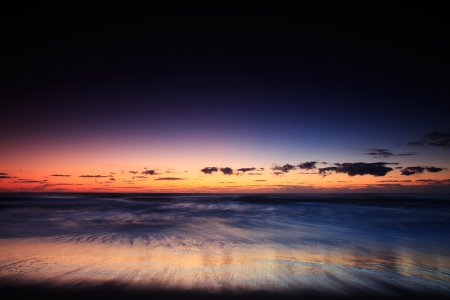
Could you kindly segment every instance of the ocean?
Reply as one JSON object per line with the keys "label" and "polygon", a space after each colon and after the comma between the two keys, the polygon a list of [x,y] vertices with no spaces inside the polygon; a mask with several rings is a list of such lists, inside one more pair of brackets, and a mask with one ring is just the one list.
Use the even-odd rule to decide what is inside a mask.
{"label": "ocean", "polygon": [[17,296],[52,298],[95,298],[101,295],[113,298],[162,298],[173,297],[196,298],[297,298],[301,296],[309,298],[375,298],[450,297],[450,194],[128,194],[72,193],[50,194],[13,193],[0,195],[0,292]]}

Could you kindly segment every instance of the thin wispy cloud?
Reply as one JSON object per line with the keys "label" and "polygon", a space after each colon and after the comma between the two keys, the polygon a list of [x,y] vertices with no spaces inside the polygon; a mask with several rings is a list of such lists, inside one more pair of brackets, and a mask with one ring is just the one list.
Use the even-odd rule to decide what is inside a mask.
{"label": "thin wispy cloud", "polygon": [[386,183],[391,182],[413,182],[410,180],[382,180],[377,182],[382,182]]}
{"label": "thin wispy cloud", "polygon": [[160,177],[155,179],[156,180],[165,180],[169,181],[180,180],[185,180],[185,178],[171,177]]}
{"label": "thin wispy cloud", "polygon": [[253,167],[249,168],[240,168],[236,170],[239,171],[243,173],[250,171],[254,171],[257,169]]}
{"label": "thin wispy cloud", "polygon": [[432,183],[443,184],[450,184],[450,179],[441,179],[443,180],[435,179],[419,179],[414,181],[419,182]]}
{"label": "thin wispy cloud", "polygon": [[18,177],[14,176],[13,176],[7,173],[3,172],[1,172],[0,175],[0,179],[14,179]]}
{"label": "thin wispy cloud", "polygon": [[391,150],[387,149],[375,148],[370,148],[372,149],[367,149],[368,152],[363,153],[371,156],[374,158],[385,158],[395,156],[411,156],[417,154],[417,152],[407,152],[396,154],[392,153]]}
{"label": "thin wispy cloud", "polygon": [[446,132],[433,132],[425,136],[420,140],[415,141],[411,142],[408,142],[407,145],[418,146],[430,145],[431,146],[442,147],[446,149],[450,149],[450,133]]}

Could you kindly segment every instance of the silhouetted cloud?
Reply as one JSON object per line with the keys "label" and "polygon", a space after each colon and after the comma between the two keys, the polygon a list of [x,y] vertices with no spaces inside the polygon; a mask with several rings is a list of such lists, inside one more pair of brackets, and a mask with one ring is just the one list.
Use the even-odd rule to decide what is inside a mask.
{"label": "silhouetted cloud", "polygon": [[7,173],[0,173],[0,179],[12,179],[17,178],[16,176],[12,176]]}
{"label": "silhouetted cloud", "polygon": [[218,170],[218,168],[216,167],[204,167],[206,168],[199,170],[205,174],[212,174],[212,172],[217,172]]}
{"label": "silhouetted cloud", "polygon": [[248,173],[248,175],[264,175],[261,173]]}
{"label": "silhouetted cloud", "polygon": [[416,174],[420,174],[426,171],[433,173],[439,172],[444,170],[447,168],[441,168],[430,166],[431,167],[425,166],[414,166],[412,167],[407,167],[402,169],[401,171],[401,175],[408,176]]}
{"label": "silhouetted cloud", "polygon": [[442,171],[445,169],[448,169],[446,168],[442,168],[436,167],[430,166],[432,167],[426,167],[426,169],[429,173],[430,172],[434,173]]}
{"label": "silhouetted cloud", "polygon": [[18,181],[13,181],[13,183],[44,183],[47,181],[45,180],[43,181],[39,180],[35,180],[21,179],[16,180]]}
{"label": "silhouetted cloud", "polygon": [[450,179],[441,179],[443,180],[435,179],[419,179],[414,181],[419,182],[434,183],[443,184],[450,184]]}
{"label": "silhouetted cloud", "polygon": [[389,149],[372,148],[370,149],[366,149],[370,152],[363,153],[369,155],[375,158],[379,158],[384,157],[384,158],[394,156],[409,156],[417,154],[416,152],[408,152],[397,154],[392,153]]}
{"label": "silhouetted cloud", "polygon": [[141,172],[141,174],[150,175],[155,175],[160,174],[155,172],[157,171],[153,170],[145,170]]}
{"label": "silhouetted cloud", "polygon": [[310,170],[312,169],[316,169],[315,163],[316,164],[317,162],[315,161],[311,161],[309,162],[305,162],[298,165],[299,168],[302,169]]}
{"label": "silhouetted cloud", "polygon": [[160,177],[154,180],[169,180],[167,181],[174,180],[185,180],[185,178],[171,177]]}
{"label": "silhouetted cloud", "polygon": [[224,175],[232,175],[233,173],[233,169],[229,168],[230,167],[226,167],[224,168],[220,168],[220,171],[222,171]]}
{"label": "silhouetted cloud", "polygon": [[418,153],[416,152],[403,152],[405,153],[401,153],[394,155],[397,156],[410,156],[415,155]]}
{"label": "silhouetted cloud", "polygon": [[42,186],[45,187],[60,186],[71,185],[75,185],[79,186],[80,185],[85,185],[83,184],[66,183],[46,183]]}
{"label": "silhouetted cloud", "polygon": [[416,174],[423,173],[424,169],[425,168],[417,167],[409,167],[402,170],[401,171],[401,175],[409,176],[412,175]]}
{"label": "silhouetted cloud", "polygon": [[248,171],[254,171],[257,169],[253,167],[251,168],[241,168],[236,170],[239,171],[240,171],[244,173]]}
{"label": "silhouetted cloud", "polygon": [[350,176],[361,175],[385,176],[389,172],[394,169],[385,165],[396,165],[399,163],[392,163],[382,162],[370,163],[358,162],[356,163],[335,163],[335,167],[318,168],[320,174],[324,176],[324,177],[331,174],[332,172],[339,173],[345,173]]}
{"label": "silhouetted cloud", "polygon": [[254,180],[252,181],[264,182],[267,180]]}
{"label": "silhouetted cloud", "polygon": [[424,137],[422,140],[415,141],[407,143],[407,145],[420,145],[418,146],[428,145],[442,147],[447,148],[445,149],[450,149],[450,133],[444,132],[432,132]]}
{"label": "silhouetted cloud", "polygon": [[62,177],[70,177],[71,175],[57,174],[53,174],[49,176]]}
{"label": "silhouetted cloud", "polygon": [[274,164],[271,169],[274,171],[286,173],[292,170],[295,170],[296,166],[288,164],[286,164],[282,166],[280,166],[276,164]]}
{"label": "silhouetted cloud", "polygon": [[392,182],[413,182],[410,180],[382,180],[377,182],[387,182],[385,183]]}
{"label": "silhouetted cloud", "polygon": [[323,175],[323,177],[327,176],[331,174],[332,174],[333,170],[335,173],[337,169],[337,167],[327,167],[323,168],[319,168],[318,171],[319,169],[319,174]]}
{"label": "silhouetted cloud", "polygon": [[87,178],[99,178],[108,177],[110,176],[98,175],[81,175],[78,177]]}
{"label": "silhouetted cloud", "polygon": [[130,171],[127,173],[136,174],[139,172],[137,171]]}
{"label": "silhouetted cloud", "polygon": [[257,169],[257,171],[264,171],[266,169],[262,168],[258,168],[260,169]]}

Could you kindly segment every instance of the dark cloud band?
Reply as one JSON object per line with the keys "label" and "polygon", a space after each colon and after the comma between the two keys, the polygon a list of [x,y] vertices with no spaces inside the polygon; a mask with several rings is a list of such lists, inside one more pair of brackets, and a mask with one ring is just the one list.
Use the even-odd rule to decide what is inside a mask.
{"label": "dark cloud band", "polygon": [[382,162],[370,163],[358,162],[356,163],[336,163],[334,167],[319,168],[319,174],[326,176],[332,174],[332,172],[339,173],[345,173],[350,176],[361,175],[359,176],[366,175],[370,175],[379,177],[384,176],[389,172],[394,169],[385,165],[396,165],[399,163],[390,163]]}

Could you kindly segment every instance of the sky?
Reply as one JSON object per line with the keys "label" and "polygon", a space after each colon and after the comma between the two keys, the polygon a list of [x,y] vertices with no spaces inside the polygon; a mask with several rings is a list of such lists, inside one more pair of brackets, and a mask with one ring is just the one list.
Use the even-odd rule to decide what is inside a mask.
{"label": "sky", "polygon": [[371,7],[305,7],[274,4],[193,6],[170,2],[164,7],[132,7],[110,6],[99,9],[82,7],[67,8],[41,5],[7,7],[2,17],[3,54],[1,58],[0,111],[0,192],[146,192],[215,193],[376,192],[450,192],[449,48],[446,39],[447,18],[439,7],[407,6]]}

